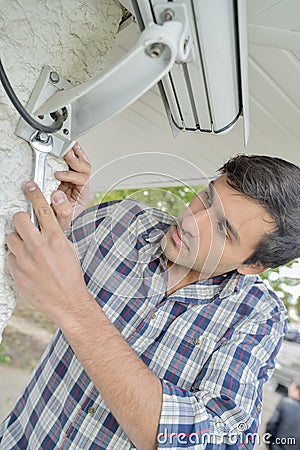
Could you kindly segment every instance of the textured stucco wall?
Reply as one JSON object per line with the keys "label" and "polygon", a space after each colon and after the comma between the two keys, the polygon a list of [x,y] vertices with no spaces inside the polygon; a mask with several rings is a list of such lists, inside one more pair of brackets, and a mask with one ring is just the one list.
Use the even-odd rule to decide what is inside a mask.
{"label": "textured stucco wall", "polygon": [[[122,14],[122,10],[118,2],[113,0],[0,0],[0,55],[8,76],[23,105],[27,103],[32,89],[44,65],[49,65],[74,84],[80,83],[100,72],[103,68],[105,59],[113,44]],[[0,165],[2,177],[0,188],[0,343],[3,330],[13,310],[16,296],[14,285],[7,272],[5,261],[6,255],[4,244],[5,236],[11,229],[11,218],[14,212],[27,210],[28,204],[23,193],[22,186],[26,180],[31,179],[32,167],[32,154],[29,144],[13,135],[18,121],[18,115],[11,105],[0,84]],[[53,172],[61,167],[62,162],[48,156],[46,190],[49,194],[57,185],[52,176]]]}

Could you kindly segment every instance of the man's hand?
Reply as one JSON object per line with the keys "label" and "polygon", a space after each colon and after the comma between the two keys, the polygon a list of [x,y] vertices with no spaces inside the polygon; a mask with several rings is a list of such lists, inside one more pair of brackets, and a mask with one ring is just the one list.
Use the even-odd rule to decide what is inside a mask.
{"label": "man's hand", "polygon": [[60,227],[51,208],[35,183],[29,182],[24,186],[29,199],[32,203],[40,226],[40,231],[33,225],[27,212],[14,214],[13,221],[16,231],[8,236],[6,241],[11,253],[8,256],[8,267],[21,292],[31,304],[44,313],[60,327],[76,355],[118,422],[135,446],[142,450],[157,449],[157,433],[162,401],[162,387],[160,381],[130,347],[124,338],[89,293],[85,284],[81,268],[73,246],[67,239]]}
{"label": "man's hand", "polygon": [[55,177],[61,181],[57,191],[53,192],[51,205],[55,213],[58,223],[63,230],[67,229],[70,225],[72,220],[76,218],[80,213],[88,207],[91,200],[91,197],[88,183],[91,172],[91,166],[87,157],[78,143],[76,143],[70,151],[66,154],[64,158],[70,170],[65,171],[55,171]]}
{"label": "man's hand", "polygon": [[24,212],[20,212],[14,215],[13,222],[16,231],[8,235],[6,242],[11,253],[8,256],[8,267],[20,291],[31,304],[46,314],[59,325],[60,318],[75,312],[79,302],[88,295],[81,268],[73,244],[68,241],[57,222],[54,213],[36,184],[32,182],[28,182],[25,187],[26,193],[34,208],[40,227],[40,231],[33,225],[28,214]]}

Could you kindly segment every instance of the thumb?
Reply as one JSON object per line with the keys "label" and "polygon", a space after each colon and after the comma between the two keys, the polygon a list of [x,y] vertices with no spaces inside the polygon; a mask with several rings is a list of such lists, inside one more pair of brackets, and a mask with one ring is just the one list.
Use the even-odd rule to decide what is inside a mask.
{"label": "thumb", "polygon": [[71,204],[63,191],[57,190],[52,193],[51,198],[51,206],[56,216],[56,218],[62,230],[66,230],[71,224],[73,213],[73,209]]}

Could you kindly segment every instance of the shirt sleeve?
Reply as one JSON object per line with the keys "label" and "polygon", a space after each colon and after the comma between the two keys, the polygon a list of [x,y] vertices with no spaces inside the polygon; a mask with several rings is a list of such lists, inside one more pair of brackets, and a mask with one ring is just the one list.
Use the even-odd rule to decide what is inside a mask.
{"label": "shirt sleeve", "polygon": [[113,214],[113,211],[120,202],[118,201],[112,201],[110,202],[105,202],[101,204],[93,206],[85,210],[71,223],[70,227],[63,231],[67,237],[75,246],[77,256],[81,264],[86,255],[89,245],[100,225]]}
{"label": "shirt sleeve", "polygon": [[261,333],[253,333],[250,326],[246,329],[232,334],[231,338],[224,341],[213,353],[199,374],[191,390],[188,391],[162,379],[163,399],[158,434],[158,449],[173,449],[188,448],[198,450],[206,449],[225,450],[252,449],[256,443],[258,430],[262,396],[262,385],[269,377],[274,367],[274,359],[279,350],[283,336],[284,320],[279,321],[274,320],[270,325],[265,323],[254,328]]}

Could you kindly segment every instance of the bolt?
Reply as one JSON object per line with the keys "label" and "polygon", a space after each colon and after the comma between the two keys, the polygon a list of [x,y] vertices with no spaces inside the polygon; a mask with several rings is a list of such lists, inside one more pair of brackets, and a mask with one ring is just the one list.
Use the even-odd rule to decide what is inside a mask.
{"label": "bolt", "polygon": [[189,37],[185,39],[184,44],[184,52],[186,52],[188,44],[189,44]]}
{"label": "bolt", "polygon": [[59,76],[57,72],[52,71],[50,74],[50,81],[53,83],[58,83],[59,81]]}
{"label": "bolt", "polygon": [[146,54],[153,58],[159,58],[161,55],[165,47],[166,46],[162,43],[154,43],[146,47]]}
{"label": "bolt", "polygon": [[47,143],[49,138],[47,133],[41,132],[39,132],[37,138],[38,136],[38,139],[40,142]]}
{"label": "bolt", "polygon": [[69,130],[65,128],[64,130],[63,128],[63,134],[65,135],[69,135]]}
{"label": "bolt", "polygon": [[161,15],[162,16],[162,20],[165,22],[166,21],[170,21],[174,18],[175,14],[174,10],[170,9],[172,8],[168,8],[164,10]]}

